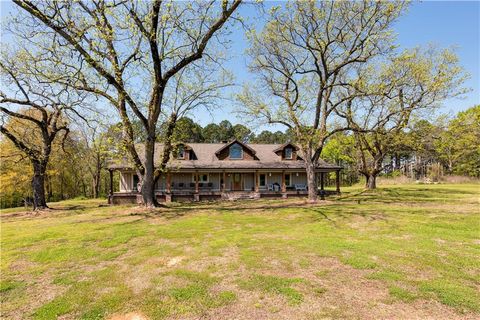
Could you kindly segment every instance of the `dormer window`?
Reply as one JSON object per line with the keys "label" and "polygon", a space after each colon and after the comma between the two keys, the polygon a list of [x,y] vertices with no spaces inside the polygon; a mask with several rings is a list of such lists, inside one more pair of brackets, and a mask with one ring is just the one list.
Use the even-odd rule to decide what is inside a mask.
{"label": "dormer window", "polygon": [[185,149],[183,145],[179,145],[181,146],[178,146],[177,157],[177,159],[184,159],[185,157]]}
{"label": "dormer window", "polygon": [[290,147],[288,147],[284,149],[285,157],[285,159],[287,159],[291,160],[293,157],[293,149]]}
{"label": "dormer window", "polygon": [[232,159],[243,159],[243,150],[242,146],[236,143],[232,145],[231,145],[229,149],[229,158]]}

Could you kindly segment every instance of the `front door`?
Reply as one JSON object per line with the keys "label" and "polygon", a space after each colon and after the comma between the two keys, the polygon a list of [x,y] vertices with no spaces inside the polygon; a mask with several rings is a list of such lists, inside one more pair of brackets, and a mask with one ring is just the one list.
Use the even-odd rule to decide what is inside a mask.
{"label": "front door", "polygon": [[234,173],[233,176],[233,180],[232,184],[233,184],[232,188],[234,191],[238,191],[242,190],[242,177],[241,173]]}

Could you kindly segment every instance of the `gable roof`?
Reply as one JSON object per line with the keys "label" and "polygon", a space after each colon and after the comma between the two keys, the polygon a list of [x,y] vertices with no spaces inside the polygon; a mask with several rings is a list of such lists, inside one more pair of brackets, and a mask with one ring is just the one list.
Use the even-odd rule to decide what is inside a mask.
{"label": "gable roof", "polygon": [[281,145],[273,151],[275,152],[275,153],[282,150],[286,147],[290,145],[291,146],[294,148],[296,149],[294,150],[299,150],[299,148],[297,146],[290,142],[286,142],[288,143],[285,143]]}
{"label": "gable roof", "polygon": [[224,150],[232,145],[236,143],[247,149],[254,155],[256,154],[256,151],[248,145],[242,142],[237,139],[232,140],[234,141],[229,142],[224,145],[214,153],[217,155],[218,155]]}
{"label": "gable roof", "polygon": [[[278,144],[248,144],[248,147],[256,151],[255,155],[257,160],[219,160],[216,154],[217,151],[225,147],[225,143],[188,143],[196,156],[196,160],[182,160],[172,159],[168,166],[172,168],[190,169],[194,170],[211,169],[301,169],[305,169],[305,165],[303,160],[293,160],[283,161],[274,151],[282,145]],[[107,167],[110,169],[134,169],[133,164],[125,158],[110,161]],[[155,147],[154,161],[156,166],[160,164],[163,151],[163,144],[157,143]],[[341,167],[333,164],[328,163],[320,158],[317,164],[317,169],[327,169],[334,170],[341,169]],[[141,160],[144,161],[144,144],[137,144],[136,148]]]}

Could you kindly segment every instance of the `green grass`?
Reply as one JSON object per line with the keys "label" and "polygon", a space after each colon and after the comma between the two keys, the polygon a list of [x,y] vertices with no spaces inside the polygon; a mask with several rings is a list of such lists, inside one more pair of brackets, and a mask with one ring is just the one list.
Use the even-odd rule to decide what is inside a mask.
{"label": "green grass", "polygon": [[304,279],[296,279],[298,278],[291,279],[272,276],[257,275],[253,275],[247,280],[240,282],[241,287],[250,290],[259,290],[267,293],[271,293],[278,294],[283,296],[292,304],[300,304],[303,300],[303,295],[293,288],[291,286],[296,283],[302,282]]}
{"label": "green grass", "polygon": [[417,297],[415,294],[403,288],[395,286],[391,286],[389,289],[389,294],[393,297],[405,302],[410,302],[414,301]]}
{"label": "green grass", "polygon": [[[386,317],[381,313],[375,314],[377,305],[390,301],[400,308],[408,308],[418,301],[440,303],[442,307],[437,316],[448,310],[461,317],[465,314],[480,318],[480,219],[479,206],[480,184],[440,185],[403,185],[382,187],[375,191],[364,191],[359,188],[346,188],[341,196],[328,198],[329,202],[313,206],[304,205],[299,199],[175,204],[153,211],[143,211],[131,206],[104,207],[104,200],[73,200],[49,204],[55,209],[38,215],[23,214],[23,208],[1,210],[1,265],[0,299],[4,318],[39,319],[55,319],[62,316],[78,319],[104,319],[114,314],[137,312],[151,319],[180,318],[186,315],[198,316],[220,310],[230,310],[229,315],[263,312],[260,317],[275,318],[278,311],[305,318],[336,316],[344,318],[358,318],[356,300],[364,301],[373,317]],[[368,295],[373,289],[377,294],[372,302]]]}

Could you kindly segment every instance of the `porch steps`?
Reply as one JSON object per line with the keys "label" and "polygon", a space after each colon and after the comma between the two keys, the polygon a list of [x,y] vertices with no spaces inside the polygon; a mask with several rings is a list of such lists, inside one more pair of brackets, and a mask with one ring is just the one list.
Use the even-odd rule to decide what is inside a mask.
{"label": "porch steps", "polygon": [[252,200],[257,198],[255,194],[252,192],[226,192],[225,195],[226,199],[231,201],[242,200]]}

